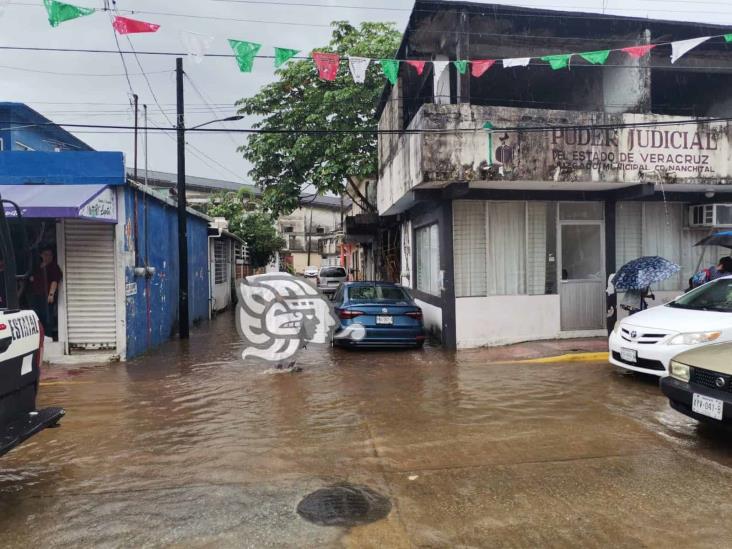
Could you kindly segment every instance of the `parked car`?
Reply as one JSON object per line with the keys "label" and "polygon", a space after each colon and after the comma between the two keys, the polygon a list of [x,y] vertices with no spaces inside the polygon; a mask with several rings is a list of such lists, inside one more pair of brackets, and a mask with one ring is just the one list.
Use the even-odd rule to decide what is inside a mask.
{"label": "parked car", "polygon": [[670,361],[670,376],[661,380],[661,389],[669,399],[671,407],[680,412],[695,419],[715,423],[732,423],[732,342],[705,346],[682,353]]}
{"label": "parked car", "polygon": [[320,291],[326,294],[334,294],[342,282],[346,282],[347,278],[347,273],[344,267],[338,266],[331,266],[329,267],[322,267],[319,272],[317,278],[317,286]]}
{"label": "parked car", "polygon": [[668,375],[670,362],[673,357],[687,350],[714,342],[719,343],[732,341],[732,277],[724,277],[708,283],[677,298],[670,303],[645,310],[628,317],[617,323],[609,339],[609,360],[612,364],[630,370],[664,377]]}
{"label": "parked car", "polygon": [[[425,340],[422,311],[403,287],[392,283],[380,282],[348,282],[341,285],[333,298],[334,310],[340,321],[334,336],[334,344],[346,346],[393,346],[422,347]],[[349,333],[359,334],[350,338]]]}
{"label": "parked car", "polygon": [[305,278],[317,278],[317,277],[319,273],[319,268],[315,266],[309,266],[304,269],[303,274]]}

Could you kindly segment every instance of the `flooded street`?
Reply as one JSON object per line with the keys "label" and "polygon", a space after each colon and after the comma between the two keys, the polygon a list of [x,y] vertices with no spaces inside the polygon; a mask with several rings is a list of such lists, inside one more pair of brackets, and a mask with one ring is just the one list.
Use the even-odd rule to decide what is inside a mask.
{"label": "flooded street", "polygon": [[[620,374],[605,363],[519,364],[486,363],[484,351],[452,353],[430,347],[423,351],[357,352],[310,349],[299,359],[302,373],[279,373],[260,363],[244,363],[232,316],[226,315],[195,331],[187,344],[173,342],[137,361],[72,369],[53,367],[42,387],[39,405],[61,404],[68,411],[59,429],[49,429],[4,457],[0,463],[0,526],[5,547],[151,546],[236,547],[556,547],[723,546],[732,533],[732,437],[671,411],[654,380]],[[389,498],[392,510],[385,520],[352,528],[315,526],[296,515],[297,502],[316,489],[342,482],[364,485]]]}

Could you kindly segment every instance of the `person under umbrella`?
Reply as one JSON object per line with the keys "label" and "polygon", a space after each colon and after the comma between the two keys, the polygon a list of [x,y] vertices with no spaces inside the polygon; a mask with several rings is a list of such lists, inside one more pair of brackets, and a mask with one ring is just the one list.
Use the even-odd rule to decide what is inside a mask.
{"label": "person under umbrella", "polygon": [[618,270],[613,279],[613,285],[617,291],[626,291],[626,296],[639,300],[639,309],[630,306],[622,307],[633,313],[648,308],[647,298],[655,299],[650,290],[651,285],[669,279],[681,270],[680,266],[658,256],[646,256],[634,260],[624,265]]}

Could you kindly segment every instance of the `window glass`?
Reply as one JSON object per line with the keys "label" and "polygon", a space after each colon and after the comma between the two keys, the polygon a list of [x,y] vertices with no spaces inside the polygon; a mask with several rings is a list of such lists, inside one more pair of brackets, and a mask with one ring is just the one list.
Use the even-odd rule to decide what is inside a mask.
{"label": "window glass", "polygon": [[228,262],[227,260],[225,243],[219,239],[214,242],[215,275],[215,284],[221,284],[226,282],[228,278]]}
{"label": "window glass", "polygon": [[602,233],[600,225],[562,225],[561,230],[562,246],[562,280],[593,280],[604,279],[604,267],[602,259]]}
{"label": "window glass", "polygon": [[488,271],[488,295],[521,295],[526,293],[526,202],[487,202],[487,213],[488,257],[487,265]]}
{"label": "window glass", "polygon": [[439,250],[439,238],[438,225],[435,224],[415,230],[415,236],[416,288],[421,291],[434,295],[440,295],[439,282],[439,267],[440,263]]}
{"label": "window glass", "polygon": [[721,279],[705,285],[682,296],[669,305],[674,307],[701,310],[711,310],[725,312],[732,312],[732,279]]}
{"label": "window glass", "polygon": [[490,295],[536,295],[555,294],[557,290],[557,257],[556,214],[557,206],[555,202],[493,202],[464,200],[455,202],[453,212],[455,277],[456,297],[478,297]]}
{"label": "window glass", "polygon": [[352,301],[391,301],[404,302],[409,301],[409,296],[400,288],[389,286],[370,285],[372,286],[353,286],[349,288],[349,299]]}
{"label": "window glass", "polygon": [[346,277],[346,272],[343,267],[327,267],[320,270],[320,277]]}

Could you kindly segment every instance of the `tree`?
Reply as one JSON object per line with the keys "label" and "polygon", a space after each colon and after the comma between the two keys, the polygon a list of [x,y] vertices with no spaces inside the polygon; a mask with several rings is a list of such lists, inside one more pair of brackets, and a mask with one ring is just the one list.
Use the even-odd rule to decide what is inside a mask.
{"label": "tree", "polygon": [[[348,194],[367,210],[376,210],[357,188],[358,182],[377,173],[377,150],[375,110],[385,82],[378,64],[372,64],[364,84],[354,83],[344,59],[337,78],[333,83],[320,80],[312,60],[289,62],[276,72],[278,80],[264,87],[254,97],[242,99],[237,103],[240,114],[262,117],[253,127],[263,130],[291,130],[281,133],[261,133],[252,135],[239,150],[253,165],[250,175],[263,190],[263,204],[276,216],[289,213],[298,207],[303,186],[309,184],[315,186],[317,193]],[[327,46],[315,50],[337,53],[343,58],[350,55],[379,59],[392,57],[398,47],[400,34],[392,24],[367,22],[355,27],[346,22],[334,22],[331,41]],[[364,133],[331,133],[303,134],[298,130],[364,130]]]}
{"label": "tree", "polygon": [[229,231],[240,238],[246,243],[249,253],[251,263],[254,268],[264,267],[270,262],[275,253],[284,248],[285,242],[277,233],[272,216],[267,212],[263,211],[259,203],[248,189],[242,189],[236,192],[225,192],[217,193],[210,197],[208,203],[204,209],[206,214],[212,217],[223,217],[229,222]]}

